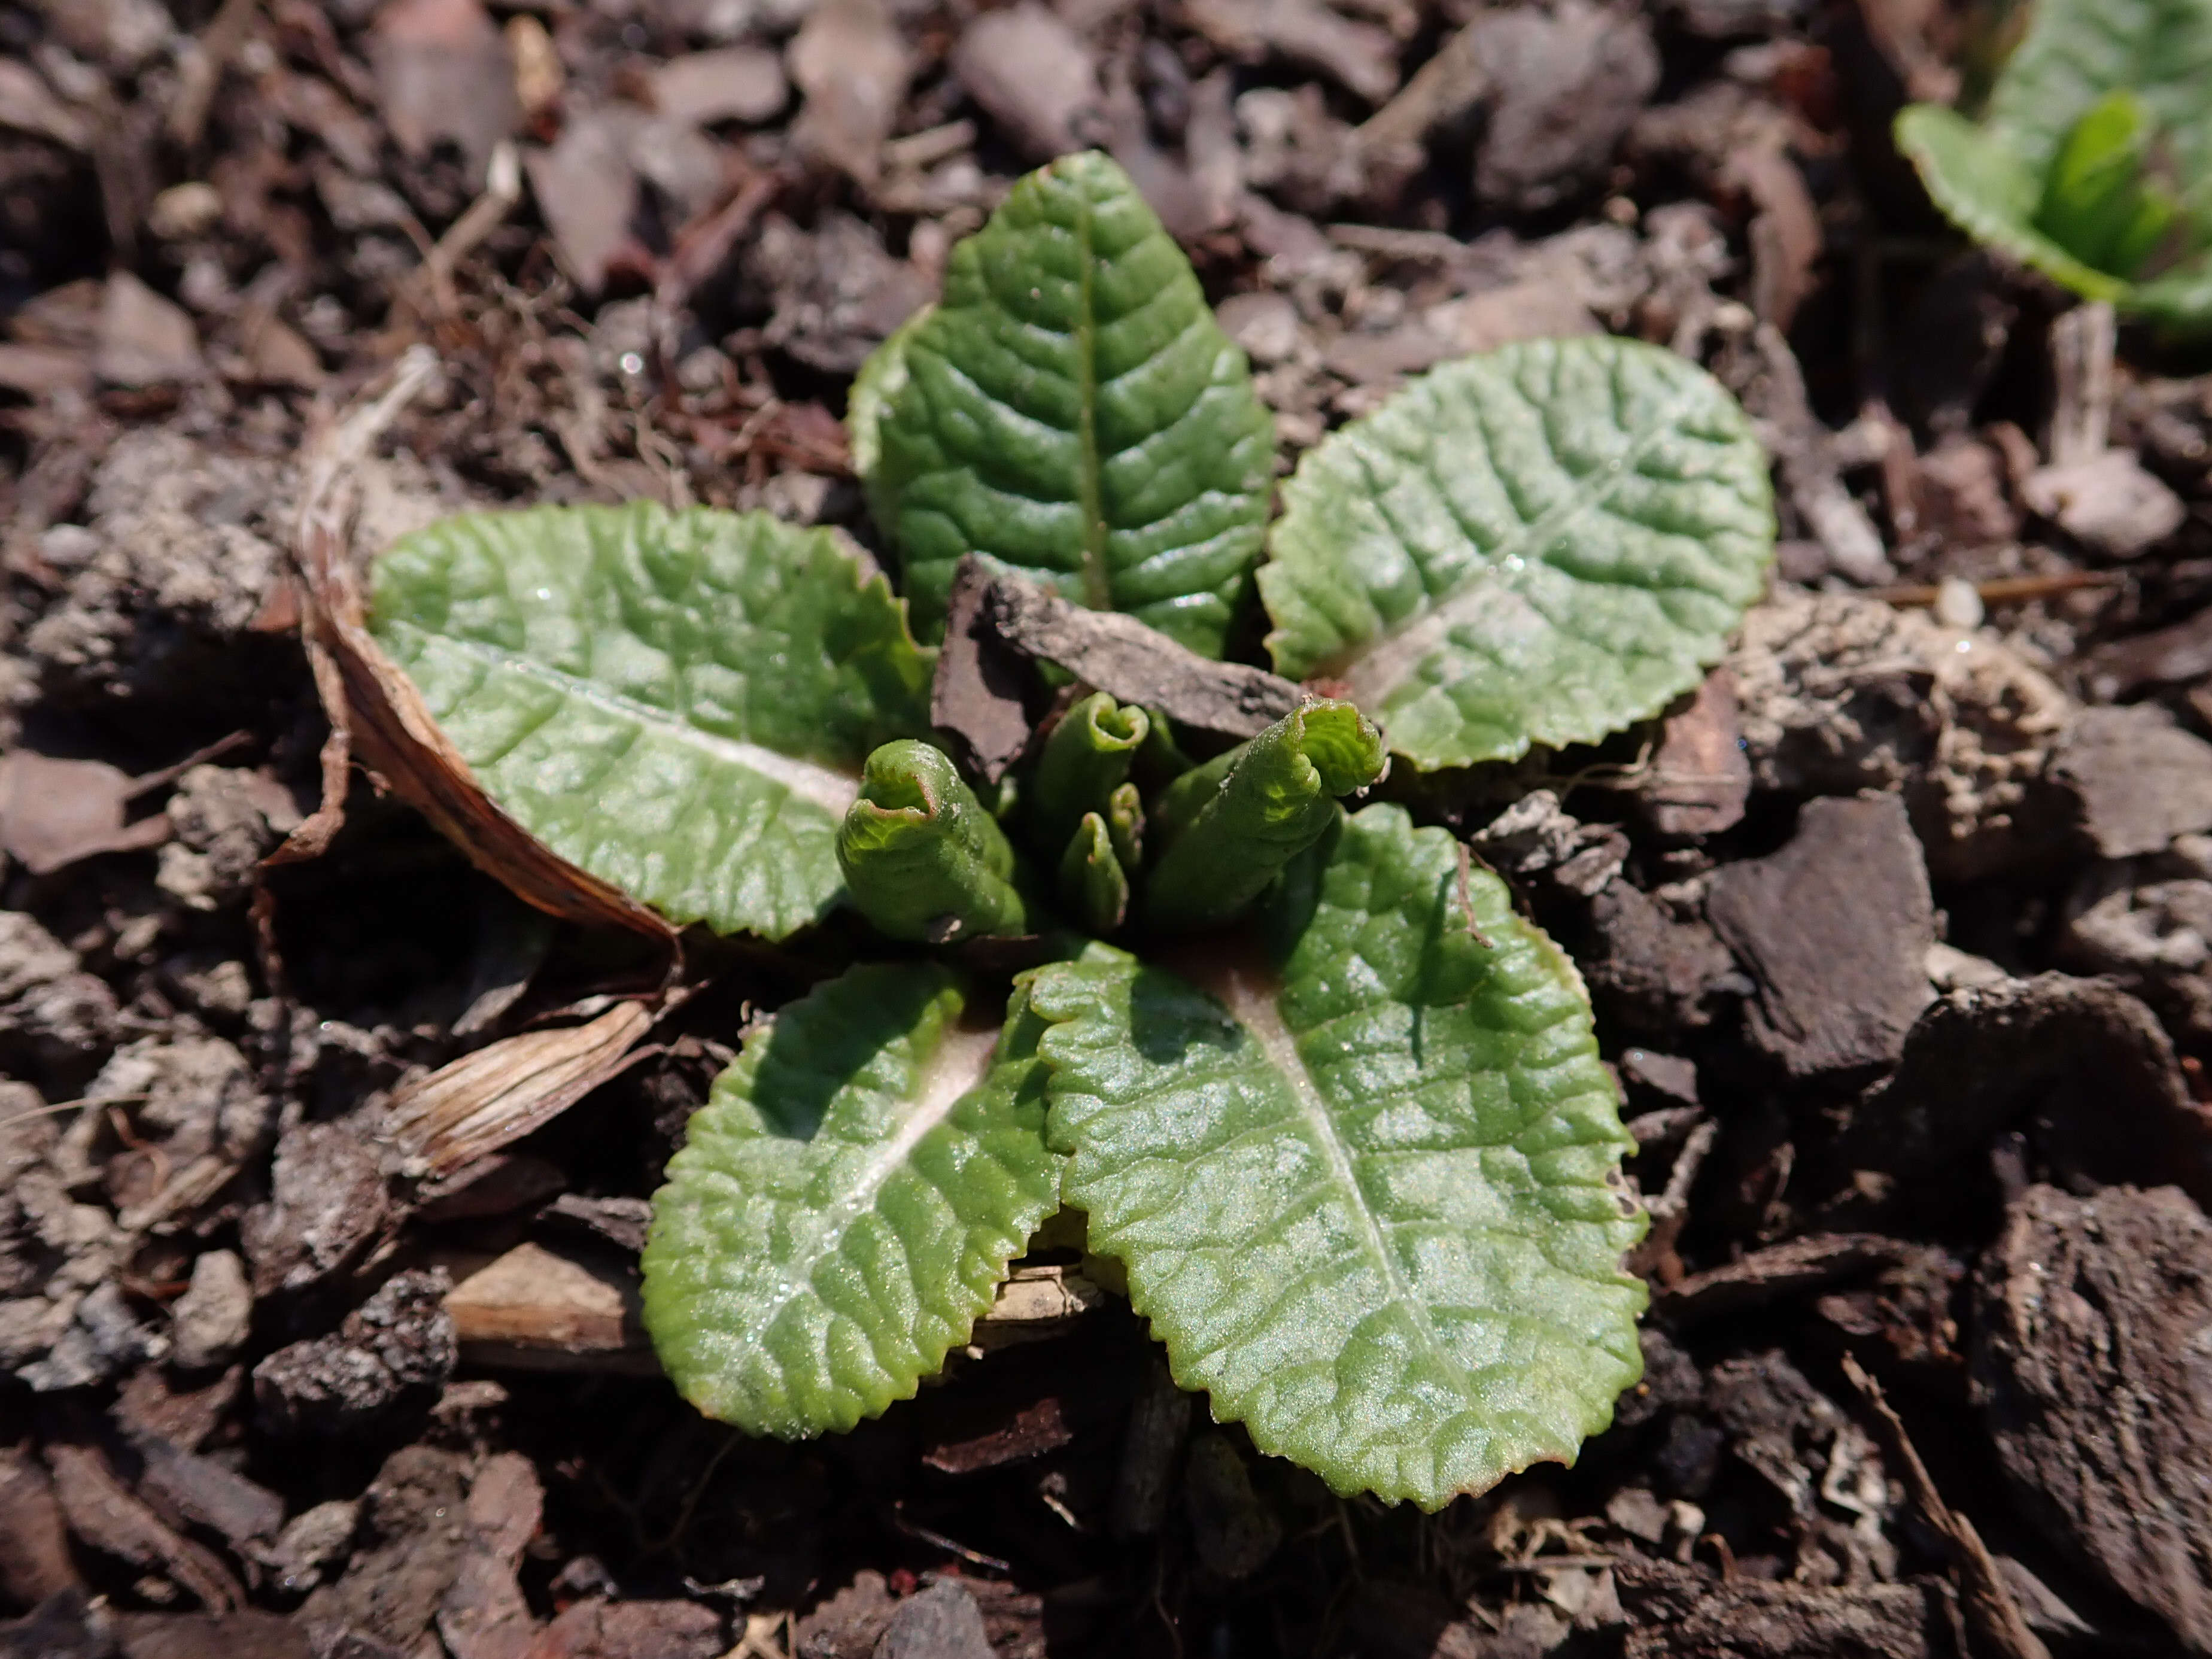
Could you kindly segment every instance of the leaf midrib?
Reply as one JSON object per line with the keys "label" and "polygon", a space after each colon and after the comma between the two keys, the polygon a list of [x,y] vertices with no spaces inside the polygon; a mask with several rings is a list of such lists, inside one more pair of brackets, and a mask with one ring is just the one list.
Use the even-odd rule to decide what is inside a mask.
{"label": "leaf midrib", "polygon": [[1462,1401],[1471,1407],[1480,1406],[1480,1396],[1467,1368],[1440,1340],[1428,1316],[1428,1304],[1408,1279],[1366,1200],[1350,1150],[1338,1132],[1331,1108],[1310,1074],[1277,1005],[1278,987],[1246,966],[1224,964],[1208,977],[1204,988],[1224,1004],[1259,1048],[1262,1060],[1287,1084],[1301,1119],[1308,1124],[1336,1182],[1345,1192],[1367,1251],[1388,1285],[1391,1304],[1403,1309],[1416,1338]]}
{"label": "leaf midrib", "polygon": [[1081,575],[1085,606],[1097,611],[1114,609],[1103,510],[1103,479],[1096,433],[1096,399],[1097,395],[1097,334],[1094,313],[1093,208],[1086,191],[1076,186],[1075,236],[1078,262],[1078,308],[1075,330],[1079,461],[1078,483],[1079,501],[1083,518],[1083,565]]}
{"label": "leaf midrib", "polygon": [[781,1280],[775,1294],[761,1304],[762,1316],[753,1322],[748,1336],[755,1345],[771,1330],[786,1309],[803,1294],[812,1292],[814,1273],[842,1245],[855,1220],[872,1208],[881,1190],[902,1167],[921,1141],[948,1119],[956,1107],[987,1079],[1000,1034],[996,1029],[956,1025],[947,1028],[935,1049],[919,1066],[905,1100],[910,1109],[896,1131],[876,1146],[854,1183],[828,1206],[815,1211],[822,1224],[802,1252],[776,1267]]}
{"label": "leaf midrib", "polygon": [[[1543,553],[1575,520],[1600,510],[1650,453],[1674,434],[1675,422],[1703,399],[1703,389],[1694,384],[1680,388],[1592,487],[1583,478],[1567,498],[1489,550],[1483,550],[1462,523],[1458,531],[1482,556],[1459,586],[1395,627],[1379,635],[1322,672],[1336,674],[1349,685],[1351,700],[1370,711],[1401,685],[1425,659],[1447,642],[1450,631],[1492,602],[1501,586],[1528,605],[1516,571],[1502,568],[1509,558],[1522,557],[1526,564],[1543,562]],[[1419,461],[1420,469],[1437,477],[1432,446]],[[1516,398],[1524,396],[1516,386],[1509,388]]]}
{"label": "leaf midrib", "polygon": [[488,665],[514,672],[566,696],[572,696],[604,713],[633,720],[703,755],[763,777],[841,820],[860,793],[860,776],[755,744],[709,732],[663,709],[639,702],[606,687],[528,657],[459,635],[417,629],[425,639]]}

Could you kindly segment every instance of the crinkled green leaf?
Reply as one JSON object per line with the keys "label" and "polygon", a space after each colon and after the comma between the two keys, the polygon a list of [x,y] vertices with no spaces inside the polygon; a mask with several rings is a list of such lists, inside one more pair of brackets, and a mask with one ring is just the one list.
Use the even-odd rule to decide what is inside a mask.
{"label": "crinkled green leaf", "polygon": [[1317,700],[1307,703],[1228,754],[1179,780],[1164,794],[1155,821],[1167,842],[1146,884],[1144,917],[1154,928],[1179,931],[1230,918],[1259,896],[1290,861],[1321,838],[1338,815],[1337,799],[1376,781],[1388,763],[1382,735],[1349,703]]}
{"label": "crinkled green leaf", "polygon": [[1067,844],[1059,868],[1060,902],[1081,926],[1094,934],[1109,934],[1120,927],[1126,916],[1130,894],[1129,878],[1116,853],[1108,824],[1098,812],[1085,813]]}
{"label": "crinkled green leaf", "polygon": [[864,361],[848,391],[847,424],[853,469],[864,480],[872,480],[878,472],[881,450],[880,427],[887,409],[907,382],[906,345],[933,307],[924,306],[909,317]]}
{"label": "crinkled green leaf", "polygon": [[1515,757],[1531,745],[1591,741],[1656,711],[1697,682],[1763,586],[1775,536],[1767,459],[1734,398],[1693,363],[1637,341],[1595,337],[1526,343],[1438,368],[1305,454],[1288,485],[1260,586],[1275,627],[1267,641],[1279,672],[1332,678],[1386,732],[1391,749],[1424,769]]}
{"label": "crinkled green leaf", "polygon": [[[1894,129],[1899,147],[1913,161],[1936,206],[1977,240],[2034,266],[2076,292],[2186,332],[2212,325],[2212,0],[2038,0],[2028,33],[1999,73],[1981,124],[1937,106],[1915,105],[1900,112]],[[2138,158],[2135,189],[2107,184],[2103,213],[2084,216],[2087,186],[2078,164],[2097,151],[2112,160],[2117,107],[2130,109],[2146,131],[2133,141]],[[2171,269],[2132,283],[2147,252],[2169,256]],[[2160,197],[2172,202],[2172,222],[2154,228]],[[2108,214],[2131,228],[2126,235],[2099,228]],[[2173,190],[2157,176],[2170,172]]]}
{"label": "crinkled green leaf", "polygon": [[839,830],[835,851],[856,905],[877,928],[892,938],[941,942],[976,936],[1025,933],[1029,926],[1027,906],[1016,884],[1016,857],[1004,834],[945,754],[926,742],[904,738],[878,749],[867,759],[860,792]]}
{"label": "crinkled green leaf", "polygon": [[833,843],[867,753],[890,737],[927,729],[930,659],[909,638],[899,600],[828,532],[799,530],[766,515],[698,510],[676,514],[645,501],[618,507],[542,508],[452,518],[401,539],[375,564],[371,625],[494,800],[556,853],[680,921],[781,937],[821,917],[842,892]]}
{"label": "crinkled green leaf", "polygon": [[657,1196],[643,1258],[645,1321],[665,1370],[699,1410],[752,1432],[793,1437],[848,1427],[914,1392],[968,1334],[1032,1231],[1057,1205],[1059,1161],[1043,1145],[1042,1076],[1034,1053],[1039,1024],[1018,997],[1004,1028],[976,1023],[958,980],[934,964],[860,965],[783,1008],[717,1081]]}
{"label": "crinkled green leaf", "polygon": [[1090,1248],[1126,1263],[1132,1300],[1164,1343],[1179,1382],[1210,1392],[1216,1417],[1245,1423],[1255,1446],[1316,1469],[1340,1493],[1363,1490],[1433,1508],[1540,1460],[1570,1461],[1642,1370],[1635,1321],[1646,1296],[1620,1261],[1644,1226],[1621,1186],[1617,1161],[1628,1148],[1577,975],[1486,869],[1464,870],[1448,832],[1414,827],[1401,808],[1375,805],[1352,817],[1294,868],[1265,915],[1273,949],[1247,960],[1224,951],[1182,964],[1186,977],[1135,962],[1052,965],[1034,977],[1030,1003],[1044,1018],[1052,1144],[1070,1154],[1062,1192],[1088,1215]]}
{"label": "crinkled green leaf", "polygon": [[936,637],[955,566],[969,552],[1042,580],[1091,608],[1127,611],[1195,650],[1216,656],[1260,547],[1272,483],[1273,421],[1251,389],[1244,356],[1219,329],[1187,261],[1120,167],[1099,154],[1066,155],[1019,181],[985,228],[953,248],[938,307],[893,343],[904,373],[887,362],[874,377],[883,405],[870,441],[856,437],[856,459],[872,453],[867,479],[881,528],[901,547],[918,628]]}
{"label": "crinkled green leaf", "polygon": [[1044,845],[1063,845],[1085,813],[1103,813],[1115,790],[1126,781],[1136,755],[1150,733],[1151,721],[1142,708],[1121,706],[1106,692],[1095,692],[1070,705],[1043,742],[1027,793],[1030,819]]}

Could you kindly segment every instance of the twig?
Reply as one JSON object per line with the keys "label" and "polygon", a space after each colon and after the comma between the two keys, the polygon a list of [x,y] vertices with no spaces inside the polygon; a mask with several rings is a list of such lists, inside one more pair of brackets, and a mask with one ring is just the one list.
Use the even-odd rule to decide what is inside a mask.
{"label": "twig", "polygon": [[959,1557],[973,1565],[1010,1575],[1013,1570],[1010,1563],[973,1549],[945,1534],[905,1517],[901,1503],[894,1503],[891,1508],[892,1524],[902,1533]]}
{"label": "twig", "polygon": [[22,1122],[46,1116],[55,1115],[91,1105],[105,1106],[131,1103],[140,1103],[150,1098],[149,1094],[137,1093],[94,1097],[80,1097],[31,1109],[0,1120],[0,1132]]}
{"label": "twig", "polygon": [[2092,460],[2107,449],[2113,398],[2117,325],[2113,307],[2104,301],[2086,302],[2057,319],[2051,326],[2049,343],[2054,380],[2054,404],[2047,451],[2052,466],[2066,467]]}
{"label": "twig", "polygon": [[1968,1621],[1994,1651],[2011,1659],[2050,1659],[2048,1650],[2027,1626],[2009,1589],[1970,1519],[1948,1505],[1879,1383],[1847,1352],[1842,1361],[1844,1371],[1881,1425],[1915,1504],[1929,1524],[1948,1541]]}
{"label": "twig", "polygon": [[[2120,587],[2125,582],[2124,574],[2116,571],[2074,571],[2039,575],[1995,579],[1971,585],[1984,605],[2019,604],[2080,590]],[[1935,585],[1902,585],[1869,590],[1866,597],[1900,606],[1930,606],[1936,603],[1942,590]]]}
{"label": "twig", "polygon": [[503,222],[521,198],[521,171],[518,152],[512,141],[502,139],[495,147],[489,160],[486,188],[440,237],[423,262],[422,275],[429,287],[432,305],[437,316],[451,316],[459,308],[452,278],[458,264]]}

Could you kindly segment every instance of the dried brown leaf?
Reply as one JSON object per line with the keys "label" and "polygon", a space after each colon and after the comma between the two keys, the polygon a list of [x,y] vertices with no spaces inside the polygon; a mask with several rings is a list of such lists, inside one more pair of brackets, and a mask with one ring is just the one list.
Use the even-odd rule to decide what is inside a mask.
{"label": "dried brown leaf", "polygon": [[654,1012],[644,1004],[625,1001],[585,1024],[520,1033],[465,1055],[397,1092],[387,1108],[388,1133],[408,1158],[433,1178],[450,1174],[536,1130],[634,1061],[633,1048],[653,1023]]}
{"label": "dried brown leaf", "polygon": [[352,469],[376,439],[434,374],[435,360],[427,348],[416,347],[403,356],[386,392],[311,438],[293,551],[307,593],[303,635],[331,732],[324,750],[322,805],[271,858],[277,862],[319,855],[343,823],[348,761],[356,758],[386,787],[418,809],[478,867],[542,911],[586,926],[614,926],[668,942],[674,964],[676,929],[615,887],[562,860],[491,801],[429,713],[417,690],[370,635],[348,532],[356,500]]}

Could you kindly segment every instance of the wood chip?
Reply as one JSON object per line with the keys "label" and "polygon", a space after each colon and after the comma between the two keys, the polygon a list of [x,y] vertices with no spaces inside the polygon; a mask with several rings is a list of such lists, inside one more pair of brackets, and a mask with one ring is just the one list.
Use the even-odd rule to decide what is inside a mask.
{"label": "wood chip", "polygon": [[2191,1652],[2212,1651],[2212,1398],[2203,1333],[2212,1327],[2212,1222],[2179,1190],[2111,1188],[2087,1199],[2036,1185],[2013,1203],[2003,1233],[1984,1256],[1977,1282],[1975,1373],[1996,1453],[2030,1520],[2067,1554],[2165,1621]]}
{"label": "wood chip", "polygon": [[872,186],[880,173],[883,146],[893,129],[914,66],[912,53],[882,0],[823,0],[811,9],[806,21],[787,49],[786,65],[792,80],[805,94],[805,104],[789,132],[791,142],[801,153],[818,155],[864,186]]}
{"label": "wood chip", "polygon": [[2084,709],[2051,762],[2050,775],[2074,796],[2081,830],[2102,858],[2122,859],[2163,852],[2178,836],[2212,829],[2212,745],[2178,727],[2163,711],[2149,704]]}
{"label": "wood chip", "polygon": [[2212,1203],[2212,1111],[2193,1099],[2170,1038],[2149,1007],[2109,981],[2052,973],[1953,992],[1933,1004],[1910,1033],[1896,1072],[1852,1104],[1835,1152],[1843,1167],[1887,1171],[1911,1180],[1931,1176],[1954,1163],[1983,1157],[1993,1134],[2017,1123],[2032,1129],[2039,1153],[2071,1178],[2106,1184],[2129,1180],[2171,1182]]}
{"label": "wood chip", "polygon": [[102,762],[58,758],[16,749],[0,757],[0,848],[33,875],[45,875],[84,858],[106,853],[149,849],[168,841],[173,832],[169,819],[161,811],[126,823],[128,806],[150,786]]}
{"label": "wood chip", "polygon": [[2173,535],[2188,520],[2187,507],[2173,489],[2142,466],[2132,452],[2113,449],[2073,465],[2041,467],[2021,483],[2021,496],[2026,505],[2096,552],[2118,560],[2135,559]]}
{"label": "wood chip", "polygon": [[1018,150],[1034,164],[1079,148],[1076,124],[1100,100],[1097,72],[1089,46],[1059,15],[1035,0],[1020,0],[1009,9],[982,12],[965,27],[950,57],[950,66],[959,82]]}
{"label": "wood chip", "polygon": [[1752,783],[1750,763],[1741,744],[1734,681],[1724,666],[1710,673],[1686,705],[1667,717],[1658,750],[1639,788],[1639,805],[1655,832],[1666,836],[1695,837],[1720,833],[1735,826],[1744,816]]}
{"label": "wood chip", "polygon": [[1077,1269],[1050,1264],[1016,1267],[999,1287],[990,1308],[979,1316],[970,1336],[970,1346],[986,1351],[1022,1342],[1061,1335],[1078,1317],[1106,1302],[1105,1293]]}
{"label": "wood chip", "polygon": [[1798,1078],[1895,1062],[1917,1017],[1933,997],[1923,964],[1935,933],[1932,898],[1921,850],[1897,795],[1851,799],[1820,799],[1806,804],[1790,845],[1769,858],[1726,866],[1715,876],[1706,909],[1714,928],[1750,970],[1760,988],[1749,1023],[1754,1042]]}
{"label": "wood chip", "polygon": [[777,53],[761,46],[742,45],[680,56],[655,66],[648,74],[647,84],[654,106],[660,112],[690,123],[707,125],[723,121],[757,123],[770,120],[783,109],[789,90],[782,64]]}
{"label": "wood chip", "polygon": [[1127,615],[1085,609],[1021,578],[999,574],[988,577],[983,600],[984,612],[999,637],[1030,656],[1050,661],[1121,702],[1158,709],[1184,725],[1226,736],[1249,738],[1297,708],[1308,696],[1298,684],[1249,665],[1206,659]]}
{"label": "wood chip", "polygon": [[0,1446],[0,1595],[21,1606],[33,1607],[52,1595],[82,1587],[82,1581],[70,1554],[64,1519],[47,1471],[26,1453]]}
{"label": "wood chip", "polygon": [[108,277],[92,364],[100,380],[126,388],[142,388],[199,379],[205,368],[191,314],[125,270]]}
{"label": "wood chip", "polygon": [[615,1602],[594,1598],[574,1603],[548,1626],[528,1650],[526,1659],[714,1659],[725,1651],[720,1617],[711,1608],[696,1602],[678,1601]]}
{"label": "wood chip", "polygon": [[1914,1247],[1880,1234],[1815,1234],[1753,1251],[1740,1259],[1688,1277],[1655,1297],[1654,1310],[1677,1328],[1718,1316],[1734,1314],[1846,1282],[1905,1258]]}
{"label": "wood chip", "polygon": [[285,1521],[284,1502],[278,1495],[217,1462],[148,1436],[135,1444],[143,1465],[137,1484],[140,1494],[183,1522],[213,1529],[234,1547],[274,1539]]}
{"label": "wood chip", "polygon": [[203,1547],[175,1532],[126,1487],[97,1448],[64,1443],[50,1446],[46,1452],[57,1496],[74,1534],[87,1544],[138,1568],[161,1570],[204,1606],[218,1612],[228,1612],[244,1601],[244,1590],[220,1560]]}
{"label": "wood chip", "polygon": [[522,1033],[487,1045],[397,1091],[386,1109],[387,1132],[411,1164],[433,1179],[449,1175],[538,1129],[636,1060],[635,1047],[653,1023],[654,1012],[644,1003],[626,1000],[585,1024]]}
{"label": "wood chip", "polygon": [[998,632],[984,604],[993,580],[981,561],[969,557],[959,564],[949,593],[946,631],[933,681],[930,718],[963,769],[995,785],[1026,750],[1033,732],[1027,703],[1035,682],[1026,655],[1010,646]]}
{"label": "wood chip", "polygon": [[447,1298],[446,1306],[468,1363],[538,1370],[581,1370],[652,1374],[658,1370],[643,1330],[635,1273],[602,1261],[564,1255],[526,1242],[461,1279]]}

